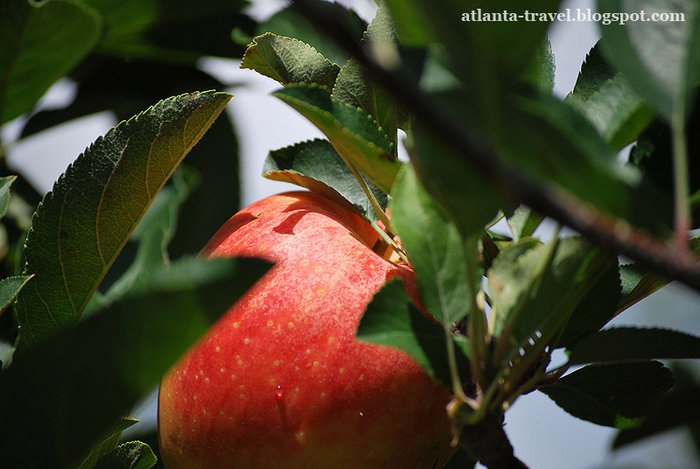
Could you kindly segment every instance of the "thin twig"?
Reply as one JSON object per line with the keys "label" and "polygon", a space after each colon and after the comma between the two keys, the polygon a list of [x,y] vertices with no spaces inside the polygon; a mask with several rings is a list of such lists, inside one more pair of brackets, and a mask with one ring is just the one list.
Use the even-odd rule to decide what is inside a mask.
{"label": "thin twig", "polygon": [[475,136],[472,130],[452,118],[414,84],[407,80],[400,70],[387,70],[364,50],[358,39],[353,36],[345,24],[343,18],[321,14],[311,0],[294,0],[294,4],[305,17],[328,37],[352,55],[363,68],[367,77],[381,87],[396,100],[436,137],[452,147],[458,155],[470,164],[488,180],[505,182],[517,199],[537,211],[579,232],[593,242],[616,254],[622,254],[667,277],[681,282],[700,292],[700,267],[694,257],[678,250],[619,218],[606,214],[569,193],[546,187],[530,179],[517,169],[506,164],[488,144]]}

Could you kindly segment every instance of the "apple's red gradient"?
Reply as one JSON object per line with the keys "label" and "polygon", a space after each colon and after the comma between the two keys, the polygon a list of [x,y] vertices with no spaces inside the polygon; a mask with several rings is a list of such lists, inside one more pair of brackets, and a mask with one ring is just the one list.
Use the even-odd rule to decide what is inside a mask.
{"label": "apple's red gradient", "polygon": [[450,398],[449,392],[431,380],[411,357],[396,349],[356,341],[355,334],[361,316],[374,295],[390,277],[401,277],[415,297],[413,273],[410,269],[387,261],[370,250],[378,235],[364,220],[329,200],[312,192],[294,192],[266,198],[237,213],[219,230],[203,250],[207,255],[257,257],[276,262],[272,269],[249,290],[163,379],[159,397],[159,437],[163,461],[168,469],[299,468],[338,469],[441,468],[452,454],[450,423],[444,408]]}

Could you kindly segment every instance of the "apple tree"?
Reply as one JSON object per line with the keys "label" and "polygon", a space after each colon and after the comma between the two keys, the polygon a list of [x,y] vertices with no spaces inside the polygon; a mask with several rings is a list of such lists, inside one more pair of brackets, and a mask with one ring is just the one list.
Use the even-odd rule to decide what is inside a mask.
{"label": "apple tree", "polygon": [[[157,464],[155,439],[123,441],[120,434],[135,423],[128,412],[227,309],[271,268],[268,262],[247,258],[207,260],[197,254],[218,227],[240,208],[237,137],[225,108],[232,96],[221,90],[231,87],[198,68],[199,59],[212,56],[240,59],[240,65],[280,83],[274,95],[314,124],[326,137],[270,151],[261,175],[308,189],[346,208],[374,229],[388,258],[415,271],[419,305],[391,282],[375,293],[358,326],[357,340],[402,349],[451,394],[445,410],[451,422],[455,454],[446,467],[527,467],[516,456],[502,425],[505,413],[520,396],[539,391],[574,417],[617,429],[616,448],[686,425],[698,435],[700,383],[686,360],[700,358],[700,339],[684,331],[637,327],[606,327],[615,317],[673,281],[700,293],[700,109],[696,92],[700,77],[700,4],[697,0],[597,1],[599,13],[633,13],[642,9],[683,15],[684,21],[611,22],[583,63],[574,90],[562,101],[553,95],[554,60],[547,38],[548,21],[463,22],[462,12],[486,7],[473,0],[382,0],[370,24],[340,4],[298,0],[260,24],[246,14],[247,1],[4,0],[0,5],[0,124],[20,130],[10,141],[0,143],[0,270],[0,415],[3,419],[0,453],[1,467],[148,468]],[[79,155],[45,195],[7,161],[15,142],[105,109],[122,121]],[[77,91],[71,103],[55,110],[36,107],[41,97],[59,78],[71,79]],[[488,4],[493,11],[523,12],[521,2],[506,0]],[[561,1],[545,0],[537,9],[556,13]],[[398,160],[398,148],[404,145],[410,160]]]}

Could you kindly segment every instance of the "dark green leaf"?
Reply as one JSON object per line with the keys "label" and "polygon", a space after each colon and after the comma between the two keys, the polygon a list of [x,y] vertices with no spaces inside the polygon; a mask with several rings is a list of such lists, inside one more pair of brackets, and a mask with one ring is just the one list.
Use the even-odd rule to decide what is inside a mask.
{"label": "dark green leaf", "polygon": [[698,62],[700,55],[700,5],[692,0],[640,0],[630,3],[619,0],[598,0],[598,11],[605,13],[617,13],[638,14],[643,11],[647,16],[660,13],[668,14],[683,14],[685,21],[633,21],[629,21],[623,25],[616,22],[601,28],[604,41],[603,51],[612,65],[624,74],[626,78],[639,94],[670,122],[673,114],[679,110],[685,113],[689,111],[687,104],[700,73]]}
{"label": "dark green leaf", "polygon": [[94,10],[78,0],[52,0],[39,2],[24,0],[4,0],[0,5],[0,125],[30,111],[38,100],[53,83],[68,72],[88,54],[98,41],[101,25],[101,16]]}
{"label": "dark green leaf", "polygon": [[[263,176],[269,179],[293,183],[322,194],[351,210],[357,211],[371,222],[377,221],[378,217],[371,205],[368,198],[354,175],[330,143],[326,140],[316,139],[269,152],[263,171]],[[387,196],[373,185],[368,183],[370,189],[382,208],[386,208]]]}
{"label": "dark green leaf", "polygon": [[274,95],[288,104],[303,115],[319,128],[328,138],[332,145],[344,160],[348,161],[368,177],[378,188],[388,194],[401,164],[394,155],[394,150],[388,137],[377,125],[376,121],[363,110],[337,101],[331,97],[330,91],[322,87],[303,84],[295,84],[278,91]]}
{"label": "dark green leaf", "polygon": [[17,178],[17,176],[7,176],[5,177],[0,177],[0,218],[4,217],[7,212],[10,200],[10,187]]}
{"label": "dark green leaf", "polygon": [[93,447],[88,456],[83,460],[78,469],[90,469],[94,468],[98,461],[114,450],[117,446],[122,433],[125,430],[138,422],[138,420],[129,418],[121,418],[111,431],[107,433],[107,437],[102,441]]}
{"label": "dark green leaf", "polygon": [[555,384],[538,388],[552,399],[567,412],[581,419],[605,426],[627,428],[631,425],[637,425],[657,407],[665,394],[674,382],[671,372],[659,362],[638,362],[621,364],[589,365],[562,378]]}
{"label": "dark green leaf", "polygon": [[[175,96],[195,90],[223,89],[225,85],[207,74],[188,65],[156,63],[131,57],[127,59],[121,57],[101,56],[92,55],[72,71],[68,78],[76,82],[78,89],[74,100],[66,108],[43,110],[31,116],[23,130],[22,138],[73,119],[106,110],[112,111],[117,117],[118,121],[126,120],[167,96]],[[162,80],[165,75],[169,80]]]}
{"label": "dark green leaf", "polygon": [[[668,194],[672,194],[676,183],[674,173],[672,137],[670,126],[658,119],[648,127],[640,136],[637,143],[633,148],[630,154],[630,161],[639,167],[643,171],[645,182],[651,187],[655,187]],[[687,148],[687,171],[690,193],[700,191],[700,139],[691,138],[700,131],[700,96],[698,96],[692,111],[686,124]],[[692,208],[691,228],[700,228],[700,204]],[[669,227],[672,212],[668,209],[667,214]]]}
{"label": "dark green leaf", "polygon": [[614,328],[600,331],[584,337],[574,343],[569,349],[569,365],[597,362],[632,360],[700,358],[700,338],[677,331],[661,329]]}
{"label": "dark green leaf", "polygon": [[426,371],[429,375],[445,386],[451,388],[451,380],[448,364],[445,332],[442,327],[432,322],[414,307],[403,286],[402,281],[395,280],[390,282],[375,295],[361,319],[357,335],[359,340],[390,346],[403,350],[413,357]]}
{"label": "dark green leaf", "polygon": [[456,323],[466,316],[472,303],[470,295],[475,293],[478,287],[474,285],[470,287],[467,277],[467,263],[464,253],[463,241],[457,228],[444,211],[421,186],[411,166],[407,166],[400,173],[392,192],[390,207],[393,223],[415,270],[420,296],[426,309],[439,323],[449,327],[452,323]]}
{"label": "dark green leaf", "polygon": [[93,447],[113,434],[115,423],[143,396],[155,387],[160,378],[185,351],[201,336],[220,315],[264,273],[269,266],[259,261],[245,259],[233,260],[219,259],[212,261],[187,258],[143,276],[137,288],[132,289],[130,295],[111,304],[103,310],[29,349],[15,355],[13,363],[0,377],[0,414],[12,424],[0,427],[0,455],[23,468],[73,468],[87,457]]}
{"label": "dark green leaf", "polygon": [[508,117],[508,133],[501,136],[505,147],[504,156],[530,177],[543,183],[568,190],[582,200],[592,204],[601,210],[646,227],[655,232],[666,232],[666,215],[671,206],[669,200],[641,185],[641,175],[632,167],[620,165],[615,154],[589,122],[574,109],[553,97],[540,93],[528,93],[514,98],[512,110]]}
{"label": "dark green leaf", "polygon": [[613,447],[618,448],[681,426],[686,425],[696,429],[700,428],[700,407],[697,399],[700,394],[700,384],[694,376],[692,368],[673,366],[675,385],[666,395],[657,412],[652,415],[639,427],[624,430],[619,433],[613,442]]}
{"label": "dark green leaf", "polygon": [[94,469],[149,469],[153,467],[157,461],[156,457],[150,447],[145,443],[138,441],[132,441],[121,444],[104,458],[98,462]]}
{"label": "dark green leaf", "polygon": [[0,280],[0,314],[7,309],[23,287],[31,277],[29,276],[18,276],[14,277],[8,277]]}
{"label": "dark green leaf", "polygon": [[[498,21],[480,21],[472,16],[478,13],[497,14],[502,15],[505,10],[513,15],[523,14],[528,7],[518,0],[498,0],[489,2],[488,7],[478,0],[445,0],[438,2],[427,0],[388,0],[387,4],[397,22],[400,37],[410,44],[424,46],[438,39],[448,53],[452,67],[470,93],[465,94],[465,106],[471,109],[477,119],[488,125],[492,118],[501,118],[500,102],[505,92],[509,92],[531,64],[546,35],[549,19],[534,21],[511,21],[503,17]],[[560,0],[547,0],[538,4],[538,11],[549,12],[557,11]]]}
{"label": "dark green leaf", "polygon": [[240,57],[243,50],[231,43],[230,34],[233,27],[242,28],[252,34],[254,23],[239,10],[248,2],[240,0],[209,0],[205,2],[198,0],[85,0],[100,12],[104,17],[105,30],[99,45],[100,52],[112,55],[133,58],[142,58],[161,62],[194,64],[197,58],[204,56]]}
{"label": "dark green leaf", "polygon": [[639,96],[634,92],[624,76],[620,73],[616,73],[603,58],[598,44],[589,54],[579,76],[573,92],[567,96],[566,101],[581,112],[615,150],[619,150],[636,139],[641,131],[650,124],[654,117],[653,113]]}
{"label": "dark green leaf", "polygon": [[269,33],[256,37],[246,51],[241,62],[241,68],[254,70],[261,74],[274,79],[284,85],[299,83],[316,84],[331,89],[341,68],[331,62],[316,51],[313,47],[294,38],[284,37]]}
{"label": "dark green leaf", "polygon": [[[292,37],[312,46],[331,61],[340,65],[347,61],[348,55],[335,44],[322,34],[291,6],[277,12],[257,27],[257,35],[261,35],[267,32],[271,32],[281,36]],[[342,21],[354,35],[357,39],[361,38],[366,28],[366,23],[352,10],[347,9],[340,3],[318,2],[316,6],[322,11],[324,17]]]}
{"label": "dark green leaf", "polygon": [[26,242],[26,274],[35,276],[17,297],[16,314],[24,344],[32,345],[78,319],[101,280],[156,195],[184,156],[201,137],[230,99],[230,94],[207,92],[183,95],[163,101],[141,114],[119,125],[97,141],[72,164],[39,206]]}
{"label": "dark green leaf", "polygon": [[472,167],[442,142],[436,139],[422,128],[416,127],[407,144],[409,154],[419,180],[432,197],[440,203],[455,223],[463,236],[468,236],[483,230],[486,224],[498,214],[498,202],[493,192]]}
{"label": "dark green leaf", "polygon": [[445,469],[471,469],[476,466],[476,462],[472,461],[469,457],[465,451],[458,449],[450,460],[444,468]]}

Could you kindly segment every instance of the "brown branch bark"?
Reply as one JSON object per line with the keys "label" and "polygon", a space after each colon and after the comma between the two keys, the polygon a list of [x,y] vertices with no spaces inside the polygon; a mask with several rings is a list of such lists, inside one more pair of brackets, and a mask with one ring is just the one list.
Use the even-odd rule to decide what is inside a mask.
{"label": "brown branch bark", "polygon": [[469,129],[462,126],[436,105],[415,85],[404,79],[400,71],[386,69],[367,52],[344,24],[343,19],[321,15],[312,0],[294,0],[294,5],[310,22],[353,56],[362,65],[368,78],[380,86],[406,109],[412,113],[418,121],[436,137],[451,146],[459,156],[467,161],[488,180],[507,184],[516,199],[544,215],[548,216],[577,231],[593,242],[616,254],[621,254],[670,279],[677,280],[700,292],[700,265],[690,252],[683,252],[616,217],[607,214],[567,193],[554,191],[536,183],[516,168],[506,164],[487,142],[480,139]]}

